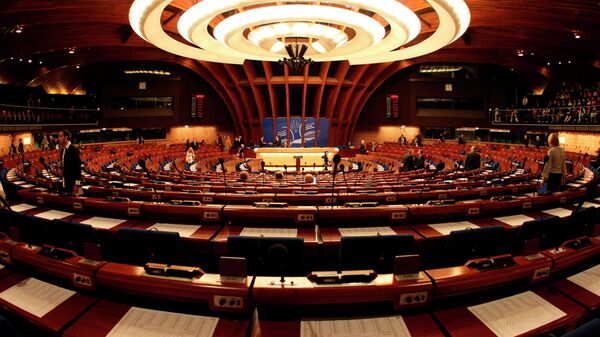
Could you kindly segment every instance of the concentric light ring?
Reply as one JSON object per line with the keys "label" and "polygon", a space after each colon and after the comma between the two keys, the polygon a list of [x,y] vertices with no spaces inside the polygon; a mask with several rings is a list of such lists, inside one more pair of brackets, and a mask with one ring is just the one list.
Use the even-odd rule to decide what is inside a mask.
{"label": "concentric light ring", "polygon": [[[250,42],[242,33],[246,29],[254,27],[233,25],[231,30],[224,29],[226,35],[220,35],[223,41],[219,41],[209,33],[209,25],[216,17],[229,11],[241,8],[245,9],[216,24],[215,31],[226,20],[240,15],[246,12],[266,8],[297,6],[319,6],[320,0],[307,0],[298,5],[296,0],[277,0],[277,6],[273,0],[204,0],[190,7],[181,17],[178,23],[180,34],[187,40],[201,48],[191,46],[173,39],[165,33],[161,25],[161,14],[172,0],[135,0],[130,9],[130,23],[135,32],[149,42],[166,51],[186,57],[215,62],[240,64],[246,59],[255,59],[267,61],[276,61],[281,55],[261,48]],[[439,15],[439,24],[437,30],[428,38],[412,46],[398,49],[403,45],[409,42],[419,34],[421,23],[413,12],[397,0],[330,0],[312,14],[331,8],[371,18],[358,9],[375,13],[385,20],[390,28],[384,38],[379,41],[374,40],[368,46],[357,52],[351,52],[352,43],[345,43],[314,57],[318,61],[348,60],[352,64],[359,64],[388,62],[417,57],[440,49],[454,41],[464,33],[470,22],[470,12],[464,0],[426,0]],[[265,24],[273,24],[276,20],[261,17],[259,21]],[[294,17],[290,16],[286,21],[293,21]],[[248,7],[253,5],[264,5],[261,7]],[[357,35],[362,31],[357,29]]]}

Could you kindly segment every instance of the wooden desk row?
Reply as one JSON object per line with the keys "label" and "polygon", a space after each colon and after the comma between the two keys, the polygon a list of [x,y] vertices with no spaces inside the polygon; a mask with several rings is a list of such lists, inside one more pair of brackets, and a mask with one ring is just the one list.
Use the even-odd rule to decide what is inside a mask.
{"label": "wooden desk row", "polygon": [[[29,190],[22,190],[18,193],[26,202],[58,208],[63,210],[137,219],[145,217],[153,219],[166,219],[172,221],[180,221],[200,223],[224,223],[243,226],[251,226],[257,224],[264,226],[310,226],[316,224],[323,226],[365,226],[410,223],[426,221],[472,218],[517,212],[560,205],[575,201],[585,196],[586,190],[577,190],[546,195],[515,197],[506,201],[485,200],[469,201],[460,201],[452,204],[430,205],[380,205],[375,207],[305,206],[291,206],[279,208],[268,207],[264,208],[247,205],[204,204],[198,205],[177,205],[170,203],[142,202],[138,201],[112,201],[100,198],[84,197],[67,197],[52,193]],[[247,196],[233,195],[237,198],[244,198]],[[270,198],[262,201],[269,202]]]}
{"label": "wooden desk row", "polygon": [[[372,324],[382,325],[388,320],[401,320],[411,336],[444,336],[442,330],[453,336],[496,336],[490,325],[474,314],[473,305],[490,304],[493,300],[506,301],[527,295],[538,297],[563,315],[538,325],[529,327],[523,322],[529,318],[525,312],[499,314],[501,324],[514,324],[517,328],[526,329],[518,336],[536,336],[543,333],[556,332],[563,333],[579,325],[596,310],[600,302],[600,296],[581,287],[568,279],[557,281],[550,287],[545,286],[523,293],[470,300],[467,304],[432,310],[431,314],[408,311],[399,316],[367,316],[359,311],[352,315],[359,318],[324,318],[313,311],[305,312],[301,318],[294,316],[281,320],[274,320],[268,316],[261,318],[257,314],[252,321],[248,314],[231,318],[219,318],[212,336],[330,336],[325,335],[301,333],[307,324],[326,328],[331,325],[343,330],[348,329],[355,331],[357,322],[361,322],[363,329]],[[19,272],[1,268],[0,273],[0,307],[24,318],[52,334],[72,337],[81,336],[106,336],[126,316],[133,311],[132,304],[115,299],[98,299],[82,292],[77,292],[40,317],[4,296],[5,291],[20,287],[27,282],[38,281]],[[356,285],[324,286],[320,287],[308,286],[298,279],[298,284],[292,284],[296,278],[290,278],[283,284],[268,277],[257,278],[254,282],[253,298],[256,304],[264,308],[270,306],[291,308],[298,305],[338,303],[344,305],[351,305],[362,300],[375,302],[388,299],[390,295],[397,298],[398,303],[407,303],[409,298],[415,299],[426,297],[428,287],[427,282],[413,282],[413,293],[398,295],[391,286],[386,285],[386,279],[396,282],[391,275],[382,275],[374,283],[366,286]],[[146,285],[147,277],[129,285],[144,288],[159,287],[163,291],[171,291],[194,297],[183,297],[185,301],[196,301],[198,290],[182,284],[195,282],[159,279]],[[142,320],[145,324],[138,323],[120,328],[126,331],[143,333],[145,329],[158,329],[161,323]],[[120,272],[127,276],[135,273],[127,267],[116,265],[107,269],[106,273],[116,275]],[[236,302],[236,297],[230,292],[214,298],[214,304]],[[167,310],[160,305],[160,299],[156,299],[149,309]],[[155,293],[142,291],[145,295],[155,299]],[[530,309],[530,315],[540,314],[539,309]],[[145,317],[158,317],[156,312],[150,312]],[[355,336],[374,336],[364,332]],[[167,315],[178,315],[166,311]],[[439,326],[433,321],[432,316],[436,319]]]}

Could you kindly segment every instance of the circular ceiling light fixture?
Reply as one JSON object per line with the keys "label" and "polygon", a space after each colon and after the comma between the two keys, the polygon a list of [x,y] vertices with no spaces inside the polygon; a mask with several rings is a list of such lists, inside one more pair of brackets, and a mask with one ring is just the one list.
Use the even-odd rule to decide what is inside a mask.
{"label": "circular ceiling light fixture", "polygon": [[470,22],[470,12],[464,0],[426,0],[437,15],[439,22],[435,31],[419,42],[410,44],[421,32],[421,23],[417,15],[398,0],[330,0],[326,2],[315,0],[203,0],[187,8],[178,21],[177,28],[183,40],[173,39],[164,29],[161,18],[165,9],[173,0],[135,0],[130,8],[129,19],[133,30],[143,39],[168,52],[188,58],[221,63],[241,64],[245,60],[276,61],[286,54],[286,45],[307,45],[306,55],[310,55],[315,61],[334,61],[347,60],[352,64],[364,64],[389,62],[412,58],[435,52],[456,40],[464,33]]}

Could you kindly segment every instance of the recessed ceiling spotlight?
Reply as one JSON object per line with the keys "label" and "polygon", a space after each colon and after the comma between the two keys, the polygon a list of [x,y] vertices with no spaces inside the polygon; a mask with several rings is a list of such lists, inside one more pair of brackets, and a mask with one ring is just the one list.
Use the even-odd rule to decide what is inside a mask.
{"label": "recessed ceiling spotlight", "polygon": [[558,61],[558,64],[561,65],[563,63],[560,61]]}
{"label": "recessed ceiling spotlight", "polygon": [[18,60],[21,62],[24,60],[21,58]]}
{"label": "recessed ceiling spotlight", "polygon": [[580,39],[582,36],[580,32],[576,30],[576,31],[573,32],[573,37],[576,39]]}
{"label": "recessed ceiling spotlight", "polygon": [[39,64],[42,64],[44,62],[40,61],[39,60]]}
{"label": "recessed ceiling spotlight", "polygon": [[28,63],[32,63],[32,60],[30,59],[29,58]]}
{"label": "recessed ceiling spotlight", "polygon": [[13,31],[14,33],[19,34],[23,32],[24,26],[22,25],[16,25],[15,27],[14,25]]}
{"label": "recessed ceiling spotlight", "polygon": [[70,54],[74,54],[75,52],[75,48],[69,48],[68,53]]}
{"label": "recessed ceiling spotlight", "polygon": [[568,63],[571,64],[571,61],[569,59]]}
{"label": "recessed ceiling spotlight", "polygon": [[518,51],[517,49],[517,54],[519,57],[523,57],[524,55],[524,50],[520,49]]}
{"label": "recessed ceiling spotlight", "polygon": [[547,64],[549,67],[551,63],[549,62],[547,62]]}
{"label": "recessed ceiling spotlight", "polygon": [[535,55],[534,52],[531,52],[530,55],[533,56]]}
{"label": "recessed ceiling spotlight", "polygon": [[81,67],[78,65],[76,65],[76,69],[79,69]]}

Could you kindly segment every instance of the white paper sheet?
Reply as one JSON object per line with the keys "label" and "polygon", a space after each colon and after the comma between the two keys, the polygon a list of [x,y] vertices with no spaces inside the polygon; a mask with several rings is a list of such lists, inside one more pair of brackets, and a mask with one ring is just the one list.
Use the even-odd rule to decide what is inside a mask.
{"label": "white paper sheet", "polygon": [[396,235],[397,233],[388,226],[382,227],[367,227],[345,228],[339,228],[338,230],[342,236],[376,236],[377,234],[382,235]]}
{"label": "white paper sheet", "polygon": [[38,217],[50,220],[57,219],[62,219],[67,217],[73,215],[73,213],[66,212],[55,210],[51,210],[44,212],[34,215]]}
{"label": "white paper sheet", "polygon": [[215,317],[211,317],[191,315],[132,307],[113,328],[106,337],[129,337],[133,336],[142,337],[211,337],[213,334],[219,319]]}
{"label": "white paper sheet", "polygon": [[24,181],[14,181],[13,184],[18,185],[22,185],[27,183]]}
{"label": "white paper sheet", "polygon": [[260,237],[261,235],[264,237],[297,237],[297,229],[291,228],[250,228],[246,227],[241,231],[240,236],[249,236]]}
{"label": "white paper sheet", "polygon": [[301,325],[301,337],[411,337],[410,333],[401,315],[392,317],[366,318],[362,319],[334,320],[302,320]]}
{"label": "white paper sheet", "polygon": [[497,220],[506,224],[513,227],[517,227],[520,226],[526,221],[534,220],[534,218],[528,216],[517,214],[519,215],[514,215],[495,218],[495,220]]}
{"label": "white paper sheet", "polygon": [[600,297],[600,265],[596,266],[582,272],[567,278],[570,281],[591,292]]}
{"label": "white paper sheet", "polygon": [[201,227],[200,225],[175,224],[168,223],[157,223],[148,228],[148,230],[153,230],[155,229],[161,231],[178,232],[181,237],[189,237]]}
{"label": "white paper sheet", "polygon": [[468,307],[468,310],[499,337],[513,337],[547,324],[560,318],[567,315],[565,313],[538,295],[530,291],[474,306]]}
{"label": "white paper sheet", "polygon": [[600,207],[600,205],[598,204],[592,203],[587,201],[583,203],[582,207],[588,208],[589,207]]}
{"label": "white paper sheet", "polygon": [[106,229],[110,229],[114,227],[127,221],[128,220],[120,219],[109,218],[99,217],[92,217],[80,223],[85,224],[86,224],[90,225],[95,228]]}
{"label": "white paper sheet", "polygon": [[27,188],[31,188],[36,186],[32,184],[21,184],[23,185],[19,185],[19,187],[26,189]]}
{"label": "white paper sheet", "polygon": [[15,212],[21,212],[36,208],[36,206],[24,203],[21,204],[13,205],[12,204],[11,209]]}
{"label": "white paper sheet", "polygon": [[553,208],[555,209],[544,210],[541,212],[555,216],[557,216],[561,217],[561,218],[570,216],[572,214],[572,210],[567,209],[563,208]]}
{"label": "white paper sheet", "polygon": [[460,221],[458,222],[452,222],[435,224],[427,225],[430,227],[440,233],[444,235],[449,235],[453,231],[468,229],[474,229],[480,227],[468,221]]}
{"label": "white paper sheet", "polygon": [[62,303],[72,296],[76,294],[76,292],[53,285],[34,278],[28,278],[6,290],[0,293],[0,299],[4,300],[38,317],[42,317],[57,307]]}

